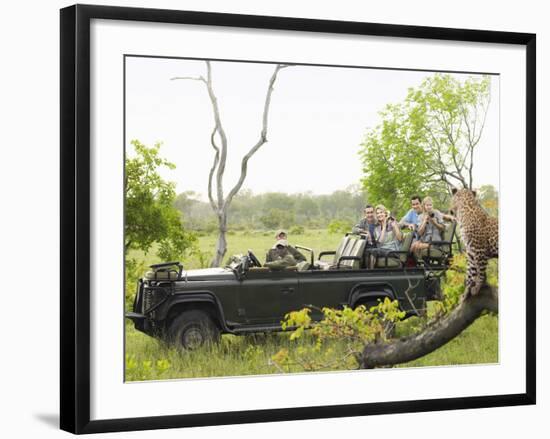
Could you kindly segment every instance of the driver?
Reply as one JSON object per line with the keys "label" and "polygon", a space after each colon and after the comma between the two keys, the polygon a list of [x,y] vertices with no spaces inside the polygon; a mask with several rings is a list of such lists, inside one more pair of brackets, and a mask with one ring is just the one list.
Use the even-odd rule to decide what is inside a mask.
{"label": "driver", "polygon": [[283,230],[278,230],[275,236],[276,241],[272,248],[268,252],[266,256],[266,263],[275,261],[283,259],[289,255],[293,257],[296,262],[306,261],[306,257],[295,248],[288,243],[287,238],[287,233]]}

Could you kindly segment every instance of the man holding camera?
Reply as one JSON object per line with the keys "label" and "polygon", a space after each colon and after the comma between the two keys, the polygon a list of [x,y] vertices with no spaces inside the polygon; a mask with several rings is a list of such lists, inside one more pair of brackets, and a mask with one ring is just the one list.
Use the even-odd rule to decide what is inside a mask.
{"label": "man holding camera", "polygon": [[283,230],[278,230],[275,236],[276,241],[272,248],[268,252],[266,256],[266,263],[273,262],[283,259],[286,257],[291,256],[294,261],[295,261],[294,265],[299,262],[306,261],[305,256],[295,248],[288,243],[287,238],[287,233]]}

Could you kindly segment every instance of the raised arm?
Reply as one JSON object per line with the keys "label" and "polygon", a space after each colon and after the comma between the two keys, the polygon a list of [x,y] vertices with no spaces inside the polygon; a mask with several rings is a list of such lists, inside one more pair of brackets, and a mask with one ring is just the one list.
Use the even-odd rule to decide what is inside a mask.
{"label": "raised arm", "polygon": [[403,235],[397,222],[393,220],[392,225],[392,226],[396,239],[401,242],[403,238]]}
{"label": "raised arm", "polygon": [[436,228],[441,232],[443,232],[445,229],[444,218],[444,214],[438,211],[432,221]]}
{"label": "raised arm", "polygon": [[288,249],[296,261],[299,262],[306,261],[306,259],[304,255],[299,251],[295,248],[291,246],[289,246]]}
{"label": "raised arm", "polygon": [[428,219],[429,218],[427,214],[425,214],[422,219],[422,221],[419,227],[417,233],[418,231],[419,236],[423,236],[424,235]]}

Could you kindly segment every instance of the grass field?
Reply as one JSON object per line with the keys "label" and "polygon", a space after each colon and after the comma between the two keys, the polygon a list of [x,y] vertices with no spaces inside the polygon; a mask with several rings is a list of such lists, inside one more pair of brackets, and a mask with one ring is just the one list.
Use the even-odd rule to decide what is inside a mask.
{"label": "grass field", "polygon": [[[283,349],[295,351],[313,346],[315,342],[312,336],[307,334],[298,340],[291,341],[288,333],[243,336],[223,335],[220,344],[188,352],[184,352],[168,347],[161,342],[135,330],[129,320],[126,324],[126,381],[222,376],[236,376],[296,372],[304,371],[300,366],[289,366],[283,370],[271,358]],[[412,367],[491,363],[498,363],[498,317],[493,315],[485,315],[480,318],[459,336],[431,354],[399,367]],[[250,248],[262,262],[266,252],[274,242],[274,232],[239,232],[228,235],[228,249],[227,256],[238,253],[244,253]],[[316,255],[323,250],[334,250],[342,236],[319,230],[289,237],[291,243],[304,245],[313,249]],[[398,324],[396,331],[397,337],[412,333],[421,322],[418,318],[412,318]],[[327,358],[335,360],[342,357],[342,345],[334,341],[325,346]],[[199,238],[200,251],[211,253],[217,237],[210,235]],[[129,256],[142,260],[148,264],[158,262],[153,253],[146,255],[135,252]],[[191,258],[185,262],[185,268],[200,268],[201,260]],[[328,370],[336,370],[353,368],[354,364],[332,365]],[[496,263],[491,263],[492,279],[496,278]]]}
{"label": "grass field", "polygon": [[[244,254],[250,249],[261,261],[265,260],[265,256],[267,252],[275,242],[275,235],[276,231],[256,231],[244,232],[240,231],[238,232],[229,232],[226,237],[228,246],[226,258],[234,254]],[[324,230],[311,230],[302,234],[289,236],[290,243],[294,245],[302,245],[311,249],[318,255],[320,251],[334,250],[343,236],[336,234],[330,234]],[[217,236],[213,234],[199,237],[198,247],[207,257],[208,263],[212,258],[216,242]],[[148,264],[160,262],[155,255],[155,250],[153,249],[146,255],[138,251],[131,251],[129,256],[143,260]],[[190,256],[185,262],[185,268],[201,268],[201,263],[195,256]],[[305,256],[309,259],[309,255],[304,252]]]}

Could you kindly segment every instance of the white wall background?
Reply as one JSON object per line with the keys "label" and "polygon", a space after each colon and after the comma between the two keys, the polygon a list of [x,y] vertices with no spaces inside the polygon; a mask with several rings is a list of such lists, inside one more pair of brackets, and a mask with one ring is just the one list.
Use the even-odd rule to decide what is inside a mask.
{"label": "white wall background", "polygon": [[[31,1],[5,4],[0,19],[2,65],[0,69],[0,131],[2,172],[0,178],[3,239],[0,265],[4,271],[3,308],[0,317],[1,350],[0,361],[0,389],[1,429],[3,437],[60,437],[66,434],[58,430],[58,361],[59,215],[58,114],[59,16],[58,9],[72,3],[57,0],[46,2]],[[268,4],[250,0],[112,1],[105,0],[91,3],[286,16],[469,28],[537,33],[538,63],[538,213],[539,225],[549,213],[544,205],[549,179],[542,174],[548,164],[548,155],[542,148],[549,134],[543,122],[548,116],[549,86],[541,79],[548,76],[548,45],[550,35],[544,3],[531,0],[516,2],[464,0],[457,2],[395,0],[391,2],[357,2],[346,0],[335,2],[279,0]],[[221,436],[242,438],[295,436],[335,437],[343,434],[363,437],[452,438],[488,435],[492,437],[523,436],[546,430],[545,414],[550,410],[550,387],[547,375],[549,323],[542,315],[545,305],[545,282],[538,276],[538,406],[523,407],[292,422],[102,435],[110,437],[169,437],[212,438]],[[541,249],[548,246],[548,238],[539,234],[538,271],[541,275],[544,269]]]}

